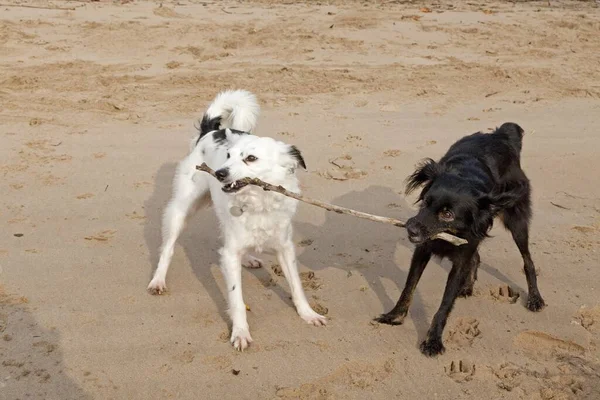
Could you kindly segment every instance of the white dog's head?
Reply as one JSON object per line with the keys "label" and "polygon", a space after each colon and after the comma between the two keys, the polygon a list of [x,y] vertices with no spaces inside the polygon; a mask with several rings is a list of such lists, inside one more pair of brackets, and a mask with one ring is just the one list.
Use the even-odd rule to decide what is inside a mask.
{"label": "white dog's head", "polygon": [[242,135],[228,151],[227,160],[216,172],[216,176],[223,185],[223,191],[227,193],[236,193],[247,185],[237,181],[243,178],[257,178],[275,185],[279,185],[288,181],[298,167],[306,168],[304,160],[299,150],[294,146],[283,143],[267,137],[259,137],[252,135]]}

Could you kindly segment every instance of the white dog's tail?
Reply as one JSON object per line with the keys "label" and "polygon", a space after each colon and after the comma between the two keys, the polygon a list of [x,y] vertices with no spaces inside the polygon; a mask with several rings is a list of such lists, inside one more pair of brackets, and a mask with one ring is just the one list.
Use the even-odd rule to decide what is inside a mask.
{"label": "white dog's tail", "polygon": [[199,131],[201,137],[212,131],[226,128],[238,130],[251,133],[255,129],[260,110],[260,107],[255,96],[247,90],[228,90],[219,93],[206,111],[200,123]]}

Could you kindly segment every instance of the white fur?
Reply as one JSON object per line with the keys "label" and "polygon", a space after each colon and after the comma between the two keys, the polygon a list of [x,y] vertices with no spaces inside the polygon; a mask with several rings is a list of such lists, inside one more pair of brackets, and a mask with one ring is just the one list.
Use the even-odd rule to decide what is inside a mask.
{"label": "white fur", "polygon": [[[226,143],[216,142],[212,132],[206,134],[198,141],[197,135],[192,142],[193,147],[189,155],[179,163],[174,181],[173,196],[165,211],[163,219],[163,243],[158,266],[148,288],[152,294],[162,294],[166,289],[165,281],[176,241],[189,218],[200,208],[212,203],[219,220],[225,242],[220,252],[222,269],[228,293],[229,313],[233,323],[231,341],[236,349],[243,350],[252,342],[246,316],[246,309],[242,294],[241,271],[242,261],[249,267],[261,267],[261,261],[247,254],[248,251],[260,252],[266,249],[274,250],[290,287],[293,301],[300,316],[307,322],[318,326],[326,324],[326,318],[313,311],[306,299],[298,273],[294,246],[292,240],[292,218],[296,212],[297,201],[277,193],[268,192],[253,186],[247,186],[235,193],[229,194],[222,190],[223,186],[245,177],[254,177],[299,193],[298,180],[294,172],[300,165],[298,158],[290,154],[291,146],[273,139],[249,134],[240,135],[225,129]],[[221,92],[209,107],[205,114],[210,118],[221,116],[221,127],[250,132],[255,128],[259,110],[255,96],[246,91],[238,90]],[[227,179],[222,182],[194,168],[204,162],[214,170],[223,169],[230,171]],[[229,211],[233,206],[244,210],[237,218]],[[250,163],[246,159],[250,154],[258,159]]]}

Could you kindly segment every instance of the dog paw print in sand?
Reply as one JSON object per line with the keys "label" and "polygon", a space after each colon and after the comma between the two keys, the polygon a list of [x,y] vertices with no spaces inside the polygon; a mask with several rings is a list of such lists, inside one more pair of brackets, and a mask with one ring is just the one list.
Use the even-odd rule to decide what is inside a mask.
{"label": "dog paw print in sand", "polygon": [[329,310],[329,309],[315,299],[316,300],[313,300],[309,303],[312,309],[316,312],[321,315],[327,315]]}
{"label": "dog paw print in sand", "polygon": [[310,271],[311,272],[304,272],[300,273],[300,278],[304,289],[307,290],[317,290],[322,286],[321,279],[317,278],[314,272]]}
{"label": "dog paw print in sand", "polygon": [[386,157],[397,157],[401,155],[402,154],[401,150],[395,149],[391,149],[383,152],[383,155]]}
{"label": "dog paw print in sand", "polygon": [[114,235],[116,232],[116,230],[106,230],[96,234],[84,237],[85,240],[91,241],[106,242],[110,240]]}
{"label": "dog paw print in sand", "polygon": [[192,363],[195,357],[195,355],[193,351],[189,350],[186,350],[181,353],[177,354],[172,357],[174,361],[182,365]]}
{"label": "dog paw print in sand", "polygon": [[342,181],[353,179],[359,179],[367,175],[367,172],[360,169],[355,168],[355,164],[351,155],[344,155],[328,160],[332,167],[325,171],[318,172],[319,175],[327,179]]}
{"label": "dog paw print in sand", "polygon": [[279,277],[283,276],[283,272],[281,266],[278,264],[272,264],[271,267],[272,270],[275,275]]}
{"label": "dog paw print in sand", "polygon": [[464,360],[459,360],[457,361],[452,361],[449,365],[444,368],[446,375],[452,379],[456,382],[467,382],[473,379],[475,372],[475,365],[471,362]]}
{"label": "dog paw print in sand", "polygon": [[451,328],[448,330],[446,342],[457,347],[464,347],[471,346],[476,338],[481,337],[481,332],[479,328],[479,322],[477,319],[469,317],[463,317],[457,319]]}
{"label": "dog paw print in sand", "polygon": [[513,304],[517,301],[520,295],[516,290],[507,285],[500,285],[489,289],[489,293],[492,298],[496,301]]}
{"label": "dog paw print in sand", "polygon": [[597,306],[590,308],[584,306],[579,309],[575,315],[573,321],[577,324],[581,325],[582,327],[590,332],[600,332],[600,306]]}
{"label": "dog paw print in sand", "polygon": [[523,381],[527,376],[528,371],[527,370],[512,363],[504,363],[496,367],[491,368],[494,375],[498,380],[497,387],[510,392],[517,387],[520,386]]}

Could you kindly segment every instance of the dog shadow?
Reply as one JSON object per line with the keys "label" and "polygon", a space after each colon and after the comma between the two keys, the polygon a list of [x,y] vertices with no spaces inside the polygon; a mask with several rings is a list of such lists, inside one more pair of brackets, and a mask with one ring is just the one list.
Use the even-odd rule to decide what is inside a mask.
{"label": "dog shadow", "polygon": [[[210,265],[219,262],[218,250],[221,246],[218,222],[213,210],[209,208],[200,210],[189,221],[178,240],[176,246],[182,247],[194,273],[219,311],[219,315],[226,323],[230,322],[226,310],[226,299],[216,283]],[[168,163],[161,166],[156,174],[153,193],[144,204],[146,217],[144,229],[144,235],[149,255],[149,272],[147,286],[157,266],[160,254],[160,247],[162,243],[162,219],[163,211],[172,195],[172,184],[177,165],[176,163]],[[181,268],[173,260],[169,273],[174,268]],[[167,276],[167,287],[169,287],[168,280]]]}
{"label": "dog shadow", "polygon": [[[382,307],[381,312],[387,312],[394,306],[404,286],[412,253],[413,245],[409,242],[403,229],[390,225],[373,222],[346,215],[328,212],[324,223],[320,225],[299,222],[294,224],[296,236],[312,241],[310,245],[303,248],[299,256],[299,261],[310,269],[316,271],[331,267],[340,269],[348,274],[361,274],[371,290],[375,293]],[[381,186],[372,186],[360,191],[353,191],[331,200],[337,205],[373,214],[405,220],[414,215],[415,211],[406,202],[403,198],[390,188]],[[408,315],[412,320],[420,337],[424,336],[429,326],[428,316],[421,295],[417,287]],[[402,268],[394,261],[398,245],[410,250],[402,261]],[[391,298],[384,287],[384,281],[391,281],[399,289]],[[324,259],[332,259],[332,263],[324,263]]]}

